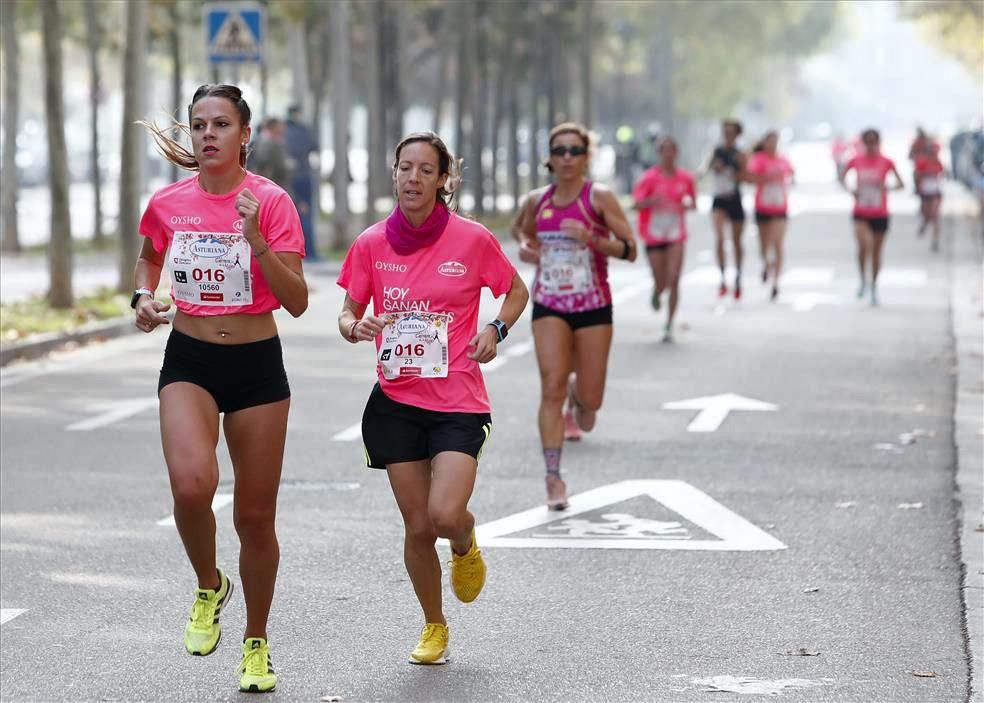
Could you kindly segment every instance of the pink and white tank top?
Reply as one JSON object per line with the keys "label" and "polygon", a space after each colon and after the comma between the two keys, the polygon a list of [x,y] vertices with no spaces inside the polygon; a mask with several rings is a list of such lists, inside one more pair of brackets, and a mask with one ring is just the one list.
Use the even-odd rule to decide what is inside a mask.
{"label": "pink and white tank top", "polygon": [[586,181],[576,199],[565,206],[558,206],[552,201],[556,186],[550,185],[537,205],[535,217],[537,236],[540,247],[540,258],[532,293],[534,302],[558,312],[571,313],[593,310],[611,305],[612,299],[608,278],[608,256],[562,232],[561,223],[569,219],[580,221],[594,234],[604,238],[609,236],[608,230],[590,203],[592,182]]}

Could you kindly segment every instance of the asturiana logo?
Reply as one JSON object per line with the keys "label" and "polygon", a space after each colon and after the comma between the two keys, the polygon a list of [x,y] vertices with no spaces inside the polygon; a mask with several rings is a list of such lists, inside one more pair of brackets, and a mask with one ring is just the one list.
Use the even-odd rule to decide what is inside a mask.
{"label": "asturiana logo", "polygon": [[190,252],[197,257],[210,258],[218,258],[227,254],[229,250],[228,246],[220,241],[213,238],[201,238],[190,245]]}
{"label": "asturiana logo", "polygon": [[439,265],[438,270],[441,275],[456,277],[465,275],[468,269],[461,263],[454,261],[448,261]]}
{"label": "asturiana logo", "polygon": [[399,321],[396,326],[398,334],[403,334],[420,332],[427,329],[427,324],[422,320],[416,317],[409,317]]}

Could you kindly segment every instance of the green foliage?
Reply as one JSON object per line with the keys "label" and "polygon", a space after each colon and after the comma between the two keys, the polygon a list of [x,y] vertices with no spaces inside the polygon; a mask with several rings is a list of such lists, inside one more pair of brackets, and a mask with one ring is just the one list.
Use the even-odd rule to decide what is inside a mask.
{"label": "green foliage", "polygon": [[917,20],[928,39],[959,60],[975,76],[979,77],[984,66],[984,4],[979,0],[907,0],[900,4],[903,15]]}
{"label": "green foliage", "polygon": [[110,289],[103,289],[94,294],[77,299],[70,309],[54,309],[49,306],[47,300],[41,296],[22,301],[0,305],[0,336],[5,341],[14,341],[36,334],[54,332],[71,332],[88,323],[119,317],[130,313],[129,298]]}

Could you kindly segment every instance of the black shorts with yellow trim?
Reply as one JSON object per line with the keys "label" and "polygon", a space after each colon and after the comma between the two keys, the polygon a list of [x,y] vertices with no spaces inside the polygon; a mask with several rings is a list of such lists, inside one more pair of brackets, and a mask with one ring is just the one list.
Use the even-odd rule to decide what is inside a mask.
{"label": "black shorts with yellow trim", "polygon": [[438,454],[445,451],[461,452],[480,460],[483,448],[491,432],[492,421],[489,413],[444,412],[429,410],[398,402],[388,398],[377,382],[370,395],[362,418],[362,434],[368,468],[384,469],[391,464],[432,459]]}

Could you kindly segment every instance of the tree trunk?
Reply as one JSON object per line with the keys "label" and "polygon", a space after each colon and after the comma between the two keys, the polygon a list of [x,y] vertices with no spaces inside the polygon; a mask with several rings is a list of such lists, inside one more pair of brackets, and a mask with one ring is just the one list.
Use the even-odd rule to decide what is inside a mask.
{"label": "tree trunk", "polygon": [[456,72],[455,116],[456,129],[453,150],[454,154],[460,157],[464,154],[466,137],[465,118],[468,102],[470,81],[469,68],[469,44],[471,40],[470,33],[473,17],[472,2],[458,2],[458,38]]}
{"label": "tree trunk", "polygon": [[368,164],[367,187],[367,223],[377,220],[376,201],[382,194],[380,193],[383,176],[388,170],[385,160],[384,131],[384,123],[382,109],[382,87],[381,44],[379,35],[381,8],[381,0],[368,0],[367,40],[368,62],[367,80],[368,110]]}
{"label": "tree trunk", "polygon": [[479,216],[485,215],[485,183],[483,161],[483,153],[486,142],[485,131],[488,102],[487,97],[488,86],[486,60],[486,29],[487,5],[480,0],[476,4],[476,12],[474,16],[473,53],[473,61],[475,81],[472,91],[470,128],[470,154],[472,178],[472,191],[474,199],[474,212]]}
{"label": "tree trunk", "polygon": [[118,290],[125,293],[132,291],[134,286],[133,271],[138,252],[137,230],[139,225],[140,194],[138,173],[143,155],[141,148],[141,127],[133,123],[140,117],[141,96],[145,78],[140,69],[140,58],[145,54],[146,34],[146,4],[142,2],[126,3],[126,42],[123,65],[123,104],[120,175],[119,184],[119,217],[118,221],[120,249]]}
{"label": "tree trunk", "polygon": [[322,209],[321,204],[321,181],[320,152],[323,141],[321,130],[323,104],[328,75],[330,44],[329,10],[334,7],[334,3],[319,6],[316,14],[308,17],[308,23],[311,28],[314,41],[307,44],[311,49],[308,59],[309,73],[311,82],[310,89],[312,97],[312,116],[311,127],[318,150],[316,161],[317,165],[312,171],[313,188],[312,193],[312,218],[313,238],[316,243],[320,240],[318,233],[320,229]]}
{"label": "tree trunk", "polygon": [[508,83],[508,130],[507,134],[508,140],[508,177],[510,181],[514,209],[518,204],[521,192],[521,187],[518,173],[520,156],[520,149],[518,136],[519,128],[519,80],[512,76]]}
{"label": "tree trunk", "polygon": [[311,115],[308,94],[309,85],[306,44],[306,34],[302,19],[288,21],[287,28],[288,45],[287,50],[292,82],[290,103],[301,105],[302,121],[308,123]]}
{"label": "tree trunk", "polygon": [[593,0],[581,0],[581,5],[580,78],[577,82],[581,87],[581,100],[580,119],[584,125],[590,129],[593,124],[594,117],[593,112],[593,78],[592,74],[593,62]]}
{"label": "tree trunk", "polygon": [[348,166],[349,122],[351,107],[351,92],[350,79],[351,73],[349,39],[349,0],[337,0],[331,6],[330,30],[331,62],[331,90],[333,121],[333,147],[335,156],[332,177],[334,192],[334,210],[332,219],[334,227],[333,248],[338,251],[345,251],[349,244],[349,205],[348,200],[349,170]]}
{"label": "tree trunk", "polygon": [[16,166],[16,142],[19,126],[19,77],[20,73],[19,58],[19,43],[16,24],[17,5],[12,2],[0,2],[0,32],[2,32],[2,43],[4,71],[3,111],[4,145],[2,168],[2,184],[0,202],[2,209],[2,237],[0,237],[0,249],[6,253],[20,252],[20,245],[17,218],[18,176]]}
{"label": "tree trunk", "polygon": [[513,61],[512,54],[514,45],[513,33],[509,32],[501,41],[500,53],[496,62],[497,72],[494,91],[494,102],[490,145],[491,149],[491,165],[490,182],[493,213],[498,211],[499,184],[497,178],[499,159],[498,155],[500,140],[501,129],[506,107],[505,88],[508,76],[512,81]]}
{"label": "tree trunk", "polygon": [[387,128],[388,142],[386,146],[386,152],[389,157],[389,149],[395,146],[404,136],[403,120],[406,108],[406,90],[404,81],[405,65],[407,58],[407,45],[406,28],[409,23],[407,10],[408,4],[405,0],[396,0],[395,7],[391,4],[384,16],[388,21],[389,50],[384,53],[388,63],[387,80]]}
{"label": "tree trunk", "polygon": [[[182,115],[182,77],[181,26],[181,11],[179,2],[175,1],[169,6],[169,15],[170,23],[168,37],[173,70],[172,74],[171,97],[173,114],[176,120],[183,121],[187,119],[187,115]],[[170,178],[173,183],[179,179],[179,168],[171,163],[170,170]],[[175,128],[171,134],[176,141],[181,139],[181,130]]]}
{"label": "tree trunk", "polygon": [[45,101],[49,162],[48,166],[51,203],[51,233],[48,247],[49,261],[49,282],[48,301],[52,308],[64,309],[73,306],[72,275],[72,246],[69,204],[69,180],[67,162],[67,151],[64,127],[64,116],[61,43],[63,36],[62,22],[57,0],[42,0],[40,4],[42,21],[45,77]]}
{"label": "tree trunk", "polygon": [[90,159],[90,176],[93,188],[94,208],[94,218],[92,242],[99,247],[103,242],[101,196],[101,177],[99,165],[98,113],[101,78],[98,57],[101,35],[95,0],[85,0],[84,10],[87,39],[87,49],[90,73],[89,95],[90,103],[90,138],[91,148]]}
{"label": "tree trunk", "polygon": [[541,77],[540,73],[534,65],[530,72],[530,96],[531,100],[529,118],[529,138],[528,142],[529,152],[529,189],[537,188],[539,184],[539,164],[538,133],[540,129],[539,84]]}
{"label": "tree trunk", "polygon": [[453,19],[453,8],[445,3],[442,13],[442,17],[438,34],[438,69],[437,92],[434,103],[433,132],[440,134],[444,105],[446,98],[446,87],[449,80],[449,60],[451,43],[444,38],[448,36],[450,25]]}

